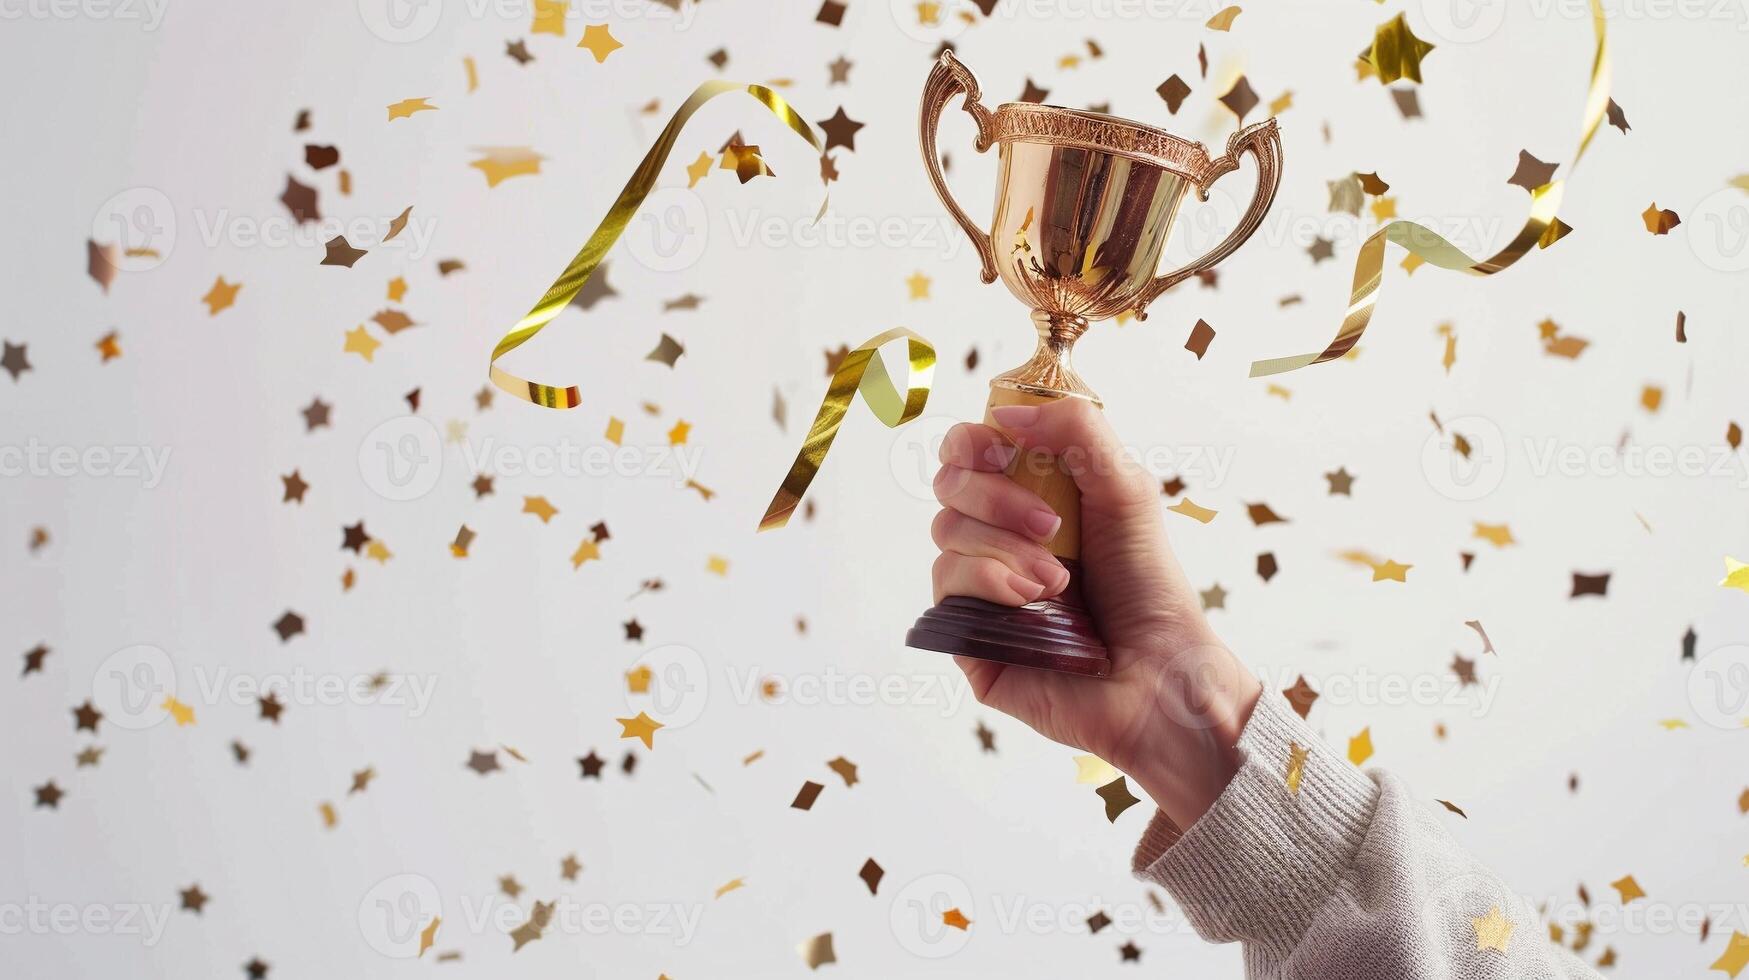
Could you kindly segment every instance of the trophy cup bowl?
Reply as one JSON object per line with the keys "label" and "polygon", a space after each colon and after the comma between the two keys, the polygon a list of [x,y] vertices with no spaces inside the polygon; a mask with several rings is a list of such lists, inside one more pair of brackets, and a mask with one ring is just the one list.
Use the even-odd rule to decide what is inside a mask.
{"label": "trophy cup bowl", "polygon": [[[1172,285],[1221,263],[1256,231],[1273,201],[1281,177],[1281,144],[1275,119],[1247,126],[1229,137],[1225,154],[1213,158],[1204,146],[1149,126],[1109,115],[1029,103],[1004,103],[993,112],[981,104],[978,81],[950,52],[943,52],[925,84],[920,115],[920,142],[933,187],[980,254],[984,283],[1001,278],[1013,295],[1030,308],[1039,343],[1030,361],[993,379],[988,408],[1076,397],[1103,404],[1070,364],[1071,347],[1090,324],[1131,310],[1143,321],[1149,304]],[[1071,573],[1069,583],[1058,595],[1014,608],[964,596],[949,596],[923,614],[907,634],[906,646],[1013,664],[1103,677],[1110,672],[1110,657],[1081,596],[1079,493],[1073,478],[1057,461],[1022,453],[1010,465],[1007,476],[1039,494],[1063,520],[1047,547]],[[1236,169],[1245,152],[1256,157],[1257,185],[1250,206],[1226,240],[1179,270],[1156,274],[1177,213],[1190,188],[1205,202],[1212,182]],[[988,233],[954,201],[940,168],[936,134],[943,108],[957,94],[977,126],[977,151],[1000,147],[994,220]]]}

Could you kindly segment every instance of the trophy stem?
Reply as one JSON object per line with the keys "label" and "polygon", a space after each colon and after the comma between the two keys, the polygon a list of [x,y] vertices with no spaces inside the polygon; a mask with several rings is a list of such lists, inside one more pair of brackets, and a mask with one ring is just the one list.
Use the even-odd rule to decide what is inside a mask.
{"label": "trophy stem", "polygon": [[1102,405],[1096,393],[1080,378],[1071,365],[1072,344],[1088,329],[1089,322],[1082,317],[1034,309],[1031,316],[1038,334],[1037,346],[1031,358],[1023,365],[997,376],[991,383],[993,388],[1003,388],[1051,398],[1062,397],[1081,397]]}

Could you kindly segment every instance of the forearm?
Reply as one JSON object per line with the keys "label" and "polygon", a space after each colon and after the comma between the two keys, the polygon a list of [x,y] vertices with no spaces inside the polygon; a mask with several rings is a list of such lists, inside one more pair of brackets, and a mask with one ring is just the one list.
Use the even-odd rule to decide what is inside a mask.
{"label": "forearm", "polygon": [[1447,836],[1427,806],[1388,775],[1375,781],[1343,760],[1273,692],[1257,700],[1235,751],[1241,762],[1222,794],[1193,822],[1170,826],[1167,810],[1155,817],[1134,857],[1134,871],[1170,891],[1200,935],[1213,942],[1243,942],[1248,976],[1276,978],[1346,977],[1355,980],[1415,976],[1595,978],[1585,965],[1549,944],[1534,909]]}

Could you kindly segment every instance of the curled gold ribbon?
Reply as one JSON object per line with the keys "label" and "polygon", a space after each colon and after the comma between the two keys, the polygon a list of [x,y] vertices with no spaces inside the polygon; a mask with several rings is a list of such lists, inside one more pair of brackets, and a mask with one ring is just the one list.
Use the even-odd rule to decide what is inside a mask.
{"label": "curled gold ribbon", "polygon": [[496,366],[499,359],[537,335],[578,294],[650,194],[681,130],[699,108],[719,95],[733,91],[746,91],[819,152],[823,152],[821,142],[811,127],[781,95],[763,85],[713,81],[702,83],[675,112],[601,221],[578,252],[537,303],[494,347],[489,364],[490,381],[504,392],[543,407],[558,409],[576,408],[581,400],[578,386],[556,386],[522,378]]}
{"label": "curled gold ribbon", "polygon": [[[1356,259],[1347,313],[1335,338],[1321,352],[1254,361],[1250,369],[1250,377],[1276,375],[1342,357],[1357,344],[1373,316],[1381,286],[1386,241],[1403,246],[1410,254],[1434,266],[1479,276],[1491,276],[1519,262],[1534,246],[1546,249],[1570,230],[1556,215],[1563,195],[1564,180],[1555,180],[1533,191],[1529,216],[1512,241],[1494,255],[1479,260],[1471,257],[1434,231],[1411,221],[1394,221],[1378,229],[1363,244]],[[1610,99],[1611,67],[1605,16],[1600,0],[1589,0],[1596,42],[1580,140],[1569,170],[1583,157],[1603,119]]]}
{"label": "curled gold ribbon", "polygon": [[[874,415],[890,429],[916,418],[925,406],[930,391],[936,356],[933,346],[921,336],[903,327],[889,330],[871,338],[847,354],[833,374],[825,397],[801,448],[760,523],[760,531],[784,527],[820,469],[854,397],[859,393]],[[901,397],[878,355],[878,348],[901,337],[907,339],[909,368],[905,393]]]}

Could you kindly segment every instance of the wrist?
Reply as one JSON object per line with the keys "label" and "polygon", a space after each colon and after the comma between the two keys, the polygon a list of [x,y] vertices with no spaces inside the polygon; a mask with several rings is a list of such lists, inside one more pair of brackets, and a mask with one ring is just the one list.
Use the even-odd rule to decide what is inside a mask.
{"label": "wrist", "polygon": [[1260,683],[1225,646],[1212,639],[1160,658],[1120,769],[1132,777],[1179,828],[1188,830],[1216,801],[1242,765],[1237,745],[1262,692]]}

